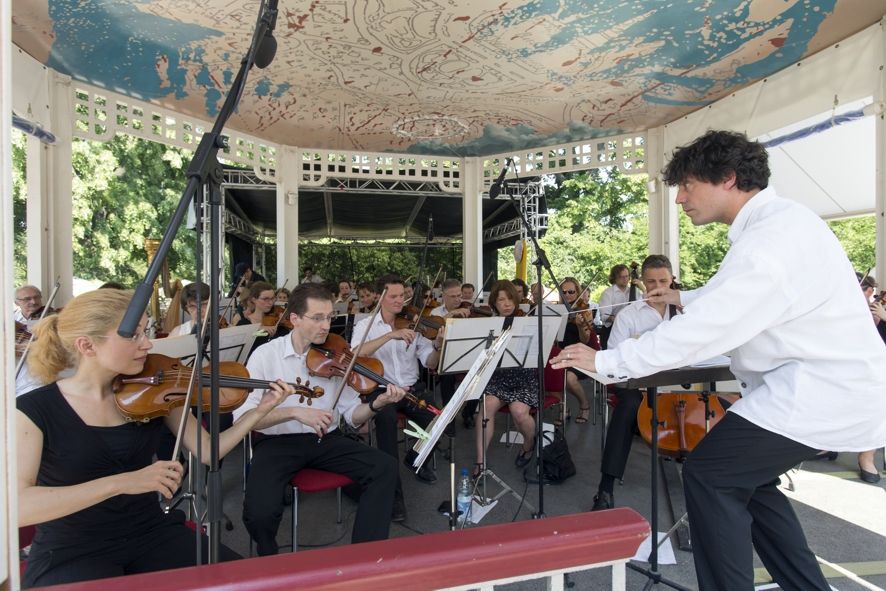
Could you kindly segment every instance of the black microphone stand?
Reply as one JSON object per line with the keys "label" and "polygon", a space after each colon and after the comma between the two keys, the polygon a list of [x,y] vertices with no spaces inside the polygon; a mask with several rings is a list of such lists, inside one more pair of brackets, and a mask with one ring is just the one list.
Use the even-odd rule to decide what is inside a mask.
{"label": "black microphone stand", "polygon": [[[226,146],[226,138],[221,134],[225,124],[236,108],[245,86],[247,76],[258,56],[260,68],[270,64],[277,44],[272,35],[277,15],[277,0],[263,0],[251,44],[211,131],[204,134],[188,168],[188,183],[165,231],[159,247],[143,281],[136,286],[134,295],[117,330],[119,335],[128,338],[133,336],[150,299],[153,287],[179,228],[196,196],[208,190],[210,207],[210,226],[211,240],[209,268],[211,294],[220,294],[218,271],[221,267],[221,254],[219,244],[221,233],[221,195],[222,169],[218,159],[218,151]],[[208,504],[206,521],[209,540],[209,563],[218,563],[219,556],[221,509],[221,476],[219,470],[219,359],[216,353],[219,347],[218,308],[218,297],[212,297],[209,304],[210,382],[210,467],[207,479]],[[200,364],[199,354],[194,362]]]}
{"label": "black microphone stand", "polygon": [[[538,484],[538,510],[532,517],[537,519],[545,517],[544,508],[544,463],[542,454],[543,446],[543,428],[544,378],[545,359],[543,345],[543,301],[538,301],[536,305],[537,327],[538,332],[537,345],[537,410],[535,452],[537,460],[536,465]],[[561,302],[565,305],[567,312],[571,312],[571,306],[566,300],[560,283],[557,279],[551,267],[548,257],[536,238],[531,224],[514,196],[506,192],[512,205],[520,217],[521,223],[527,235],[532,242],[536,253],[536,258],[532,263],[535,268],[537,280],[541,287],[543,274],[545,269],[558,290]],[[508,167],[514,165],[515,178],[519,184],[519,178],[512,158],[507,158],[501,174],[490,188],[489,193],[490,198],[495,199],[500,193]]]}

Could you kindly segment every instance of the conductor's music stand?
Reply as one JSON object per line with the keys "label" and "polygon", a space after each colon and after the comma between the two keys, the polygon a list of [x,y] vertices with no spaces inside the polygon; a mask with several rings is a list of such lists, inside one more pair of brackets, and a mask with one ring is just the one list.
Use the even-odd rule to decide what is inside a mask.
{"label": "conductor's music stand", "polygon": [[687,588],[663,577],[659,571],[658,556],[658,463],[659,459],[658,442],[658,432],[659,424],[656,400],[658,387],[686,383],[727,381],[735,378],[726,364],[700,367],[687,367],[665,371],[641,378],[629,379],[625,376],[604,375],[582,370],[596,380],[604,384],[613,384],[625,389],[647,389],[647,401],[651,409],[651,447],[652,451],[651,464],[651,514],[652,538],[648,569],[630,562],[627,564],[628,568],[645,575],[649,579],[643,589],[647,590],[660,583],[680,591],[692,591]]}

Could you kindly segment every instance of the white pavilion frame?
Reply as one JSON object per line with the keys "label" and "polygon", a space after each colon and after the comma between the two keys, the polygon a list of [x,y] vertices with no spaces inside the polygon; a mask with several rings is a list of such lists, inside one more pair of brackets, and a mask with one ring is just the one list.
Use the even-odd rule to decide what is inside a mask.
{"label": "white pavilion frame", "polygon": [[[374,178],[437,181],[443,192],[463,195],[463,275],[465,280],[482,283],[482,200],[505,158],[513,157],[521,176],[616,166],[628,174],[652,172],[649,176],[649,252],[666,254],[679,266],[678,212],[669,189],[658,177],[669,153],[709,129],[732,129],[755,137],[866,97],[881,105],[886,102],[886,19],[773,75],[676,121],[642,132],[479,157],[458,158],[318,149],[273,144],[238,132],[229,132],[231,147],[223,158],[252,168],[262,179],[276,183],[278,277],[298,276],[298,235],[282,230],[298,226],[297,194],[301,186],[319,186],[328,178]],[[28,282],[45,288],[61,276],[60,302],[72,296],[73,256],[67,245],[72,236],[71,174],[71,143],[74,137],[104,141],[119,131],[192,150],[212,122],[196,120],[105,89],[91,87],[45,67],[6,40],[0,46],[0,143],[11,146],[11,115],[13,108],[51,131],[58,140],[52,147],[28,137],[28,223],[33,230],[27,236]],[[15,474],[15,427],[14,396],[8,396],[0,409],[0,419],[5,427],[0,456],[0,531],[4,531],[6,552],[0,562],[0,582],[8,578],[13,589],[18,588]],[[13,257],[11,158],[9,149],[2,151],[2,212],[0,271],[4,287],[0,296],[0,309],[13,309]],[[876,261],[886,261],[886,125],[881,107],[876,118]],[[4,328],[2,373],[6,392],[14,392],[14,354],[10,313],[1,316]],[[11,39],[11,5],[0,2],[0,39]],[[886,265],[877,264],[877,280],[886,284]]]}

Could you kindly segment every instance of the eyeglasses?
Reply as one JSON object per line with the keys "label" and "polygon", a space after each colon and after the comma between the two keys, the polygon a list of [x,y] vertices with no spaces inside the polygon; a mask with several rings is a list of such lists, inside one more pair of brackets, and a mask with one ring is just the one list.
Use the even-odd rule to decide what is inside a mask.
{"label": "eyeglasses", "polygon": [[42,300],[42,295],[36,295],[34,296],[30,296],[18,298],[16,298],[16,301],[29,301],[33,302]]}
{"label": "eyeglasses", "polygon": [[266,301],[264,302],[270,301],[274,301],[276,298],[273,296],[269,296],[271,297],[263,297],[255,298],[260,301]]}
{"label": "eyeglasses", "polygon": [[312,316],[306,316],[302,317],[317,323],[327,322],[331,323],[335,317],[334,315],[325,315],[320,314]]}
{"label": "eyeglasses", "polygon": [[576,290],[565,290],[564,288],[563,292],[564,294],[568,294],[571,295],[576,293]]}
{"label": "eyeglasses", "polygon": [[[150,340],[150,338],[144,331],[140,331],[135,333],[130,337],[119,337],[122,339],[127,340],[134,344],[144,341]],[[110,338],[109,336],[105,335],[97,335],[93,338]]]}

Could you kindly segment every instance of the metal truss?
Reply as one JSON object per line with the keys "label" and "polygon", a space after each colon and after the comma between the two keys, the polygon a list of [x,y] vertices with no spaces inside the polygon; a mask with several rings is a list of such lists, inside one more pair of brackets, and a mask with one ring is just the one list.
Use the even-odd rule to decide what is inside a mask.
{"label": "metal truss", "polygon": [[[541,180],[536,180],[517,184],[506,184],[503,188],[502,193],[495,201],[510,202],[509,194],[519,201],[521,209],[527,217],[537,237],[547,228],[548,215],[540,213],[539,200],[543,192]],[[527,238],[525,230],[522,225],[520,218],[515,218],[485,229],[483,233],[483,243],[495,242],[510,237],[519,237],[524,240]]]}

